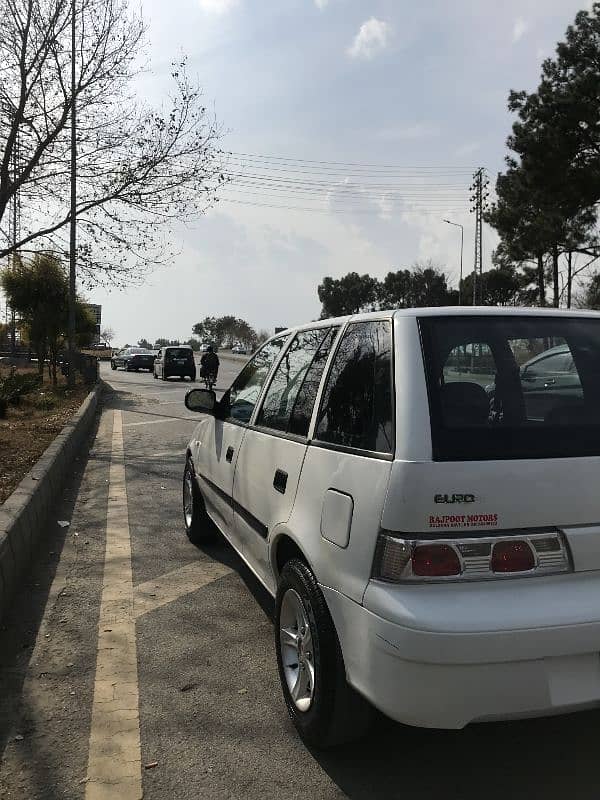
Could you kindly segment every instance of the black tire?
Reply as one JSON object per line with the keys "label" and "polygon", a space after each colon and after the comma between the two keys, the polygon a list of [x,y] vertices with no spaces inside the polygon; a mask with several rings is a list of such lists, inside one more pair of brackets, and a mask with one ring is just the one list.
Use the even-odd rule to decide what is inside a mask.
{"label": "black tire", "polygon": [[167,377],[164,370],[163,370],[161,378],[162,381],[166,381]]}
{"label": "black tire", "polygon": [[185,377],[184,375],[180,375],[180,381],[185,381]]}
{"label": "black tire", "polygon": [[[306,744],[320,748],[330,747],[356,739],[363,735],[370,725],[373,713],[372,707],[347,684],[340,645],[335,628],[324,597],[312,572],[305,563],[297,559],[292,559],[285,564],[280,576],[276,598],[275,621],[275,643],[280,680],[285,701],[290,717],[300,736]],[[312,653],[309,654],[314,666],[314,685],[312,701],[306,711],[299,710],[292,698],[285,675],[282,659],[280,622],[283,599],[290,589],[300,597],[309,624],[312,641]]]}
{"label": "black tire", "polygon": [[[193,469],[190,462],[186,461],[183,478],[183,509],[184,523],[187,535],[190,541],[195,544],[200,544],[208,542],[214,539],[214,527],[207,514],[203,498],[197,484]],[[192,503],[191,520],[186,513],[186,482],[189,480],[191,487]]]}
{"label": "black tire", "polygon": [[191,374],[190,377],[191,382],[195,382],[196,380],[196,372],[195,372]]}

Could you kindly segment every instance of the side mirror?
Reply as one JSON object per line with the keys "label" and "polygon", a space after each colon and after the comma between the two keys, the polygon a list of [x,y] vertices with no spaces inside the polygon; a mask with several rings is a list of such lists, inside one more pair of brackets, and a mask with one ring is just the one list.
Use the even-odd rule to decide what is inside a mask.
{"label": "side mirror", "polygon": [[194,388],[187,392],[185,398],[185,405],[188,410],[201,413],[214,414],[217,401],[215,392],[207,389]]}

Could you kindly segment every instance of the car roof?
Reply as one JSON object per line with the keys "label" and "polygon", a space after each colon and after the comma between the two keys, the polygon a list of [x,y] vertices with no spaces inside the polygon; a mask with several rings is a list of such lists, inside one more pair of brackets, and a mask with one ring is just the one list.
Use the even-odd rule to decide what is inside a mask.
{"label": "car roof", "polygon": [[562,318],[587,318],[600,319],[600,311],[531,307],[451,306],[441,306],[439,307],[430,307],[399,309],[393,309],[361,313],[312,321],[301,325],[291,327],[274,335],[272,338],[303,330],[335,324],[343,324],[349,321],[362,321],[408,317],[429,317],[502,316],[548,316]]}

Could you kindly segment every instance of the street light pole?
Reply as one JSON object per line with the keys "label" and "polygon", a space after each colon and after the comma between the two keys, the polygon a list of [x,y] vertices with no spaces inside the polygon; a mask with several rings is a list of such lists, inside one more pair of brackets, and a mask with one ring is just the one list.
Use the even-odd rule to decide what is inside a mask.
{"label": "street light pole", "polygon": [[462,285],[461,287],[463,276],[463,257],[464,235],[464,229],[463,225],[451,221],[447,219],[443,219],[444,222],[453,226],[461,228],[461,235],[460,258],[460,272],[459,285],[458,294],[459,292],[458,301],[458,306],[462,305]]}
{"label": "street light pole", "polygon": [[70,241],[69,264],[68,329],[68,344],[69,358],[68,384],[72,387],[75,382],[75,371],[74,367],[76,324],[75,314],[76,294],[76,155],[76,70],[75,66],[76,52],[76,33],[75,0],[71,0],[71,99],[70,188]]}

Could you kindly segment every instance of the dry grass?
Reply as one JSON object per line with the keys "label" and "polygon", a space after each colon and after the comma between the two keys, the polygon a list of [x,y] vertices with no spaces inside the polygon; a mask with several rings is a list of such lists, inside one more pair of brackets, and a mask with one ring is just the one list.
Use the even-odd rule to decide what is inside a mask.
{"label": "dry grass", "polygon": [[[5,420],[0,418],[0,504],[2,504],[79,407],[89,390],[85,385],[79,384],[72,390],[67,389],[63,376],[59,377],[59,386],[54,389],[46,375],[44,384],[21,398],[18,406],[9,406]],[[0,377],[8,371],[4,368],[0,367]],[[20,373],[36,370],[19,369]]]}

